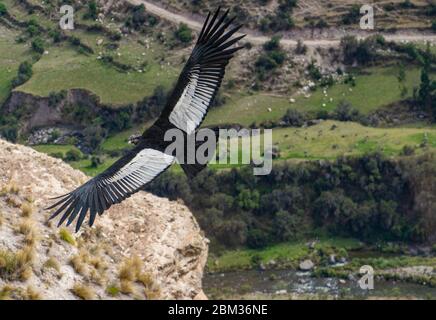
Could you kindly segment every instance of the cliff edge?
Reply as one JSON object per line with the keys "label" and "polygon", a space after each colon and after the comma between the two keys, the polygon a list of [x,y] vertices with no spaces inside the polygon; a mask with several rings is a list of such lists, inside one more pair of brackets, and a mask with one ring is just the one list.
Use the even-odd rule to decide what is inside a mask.
{"label": "cliff edge", "polygon": [[37,152],[30,148],[0,140],[0,299],[171,299],[197,299],[206,298],[200,285],[207,256],[208,243],[189,209],[183,204],[140,192],[118,205],[114,206],[97,219],[93,227],[84,226],[76,235],[71,228],[56,228],[56,221],[48,222],[49,213],[43,209],[52,202],[49,198],[67,193],[88,179],[83,173],[72,168],[62,161]]}

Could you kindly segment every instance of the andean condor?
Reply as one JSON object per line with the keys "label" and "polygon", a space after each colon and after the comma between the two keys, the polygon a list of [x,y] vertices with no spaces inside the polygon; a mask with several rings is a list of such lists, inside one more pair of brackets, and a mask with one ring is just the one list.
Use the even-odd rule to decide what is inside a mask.
{"label": "andean condor", "polygon": [[[100,215],[111,206],[120,202],[137,192],[163,172],[175,161],[175,157],[164,152],[169,142],[164,142],[164,135],[167,130],[174,128],[183,130],[185,134],[190,134],[200,126],[220,86],[225,72],[225,68],[231,58],[241,47],[231,47],[245,35],[231,37],[240,29],[240,25],[225,31],[232,23],[234,18],[227,20],[228,10],[220,16],[220,8],[213,15],[209,13],[200,33],[195,46],[180,75],[176,85],[165,107],[160,116],[153,125],[142,134],[134,148],[105,171],[71,192],[55,199],[61,199],[47,209],[59,208],[51,215],[50,220],[63,213],[58,226],[66,221],[68,226],[78,217],[75,231],[79,229],[89,211],[89,225],[93,226],[97,213]],[[194,164],[182,164],[182,168],[188,176],[193,176],[201,170],[206,165]],[[186,127],[188,122],[194,124],[195,128]]]}

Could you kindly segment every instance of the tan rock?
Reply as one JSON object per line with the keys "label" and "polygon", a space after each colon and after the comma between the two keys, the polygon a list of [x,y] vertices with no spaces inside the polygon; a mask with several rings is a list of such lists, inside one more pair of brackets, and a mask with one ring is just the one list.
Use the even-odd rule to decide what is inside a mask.
{"label": "tan rock", "polygon": [[[115,205],[97,219],[95,225],[91,228],[84,224],[81,231],[75,235],[72,226],[67,229],[76,237],[79,246],[73,246],[59,239],[59,229],[47,224],[48,212],[43,209],[53,201],[48,199],[67,193],[88,179],[83,173],[72,168],[62,161],[37,152],[30,148],[13,144],[0,140],[0,190],[6,189],[15,184],[21,190],[18,194],[19,200],[34,199],[34,211],[31,217],[39,235],[38,241],[35,246],[36,257],[33,264],[33,275],[25,282],[0,278],[0,289],[6,284],[25,289],[29,285],[38,289],[43,298],[54,299],[73,299],[77,298],[70,290],[76,283],[85,284],[94,290],[97,298],[102,299],[113,298],[105,291],[109,285],[119,286],[119,269],[124,260],[137,255],[143,263],[143,272],[148,273],[153,280],[153,286],[159,289],[155,298],[170,299],[181,299],[206,298],[201,287],[201,281],[207,257],[208,243],[191,212],[183,203],[162,198],[143,192],[139,192],[119,205]],[[7,203],[7,195],[0,194],[0,213],[4,223],[0,227],[0,251],[8,250],[15,252],[24,246],[22,235],[13,232],[22,220],[20,209]],[[100,259],[107,265],[99,286],[92,278],[92,264],[86,265],[88,275],[79,274],[71,267],[70,259],[81,251],[88,252],[90,257]],[[145,298],[144,287],[138,283],[134,283],[135,294],[120,294],[115,297],[125,299],[134,298]],[[49,258],[53,258],[60,263],[60,272],[48,271],[44,264]]]}

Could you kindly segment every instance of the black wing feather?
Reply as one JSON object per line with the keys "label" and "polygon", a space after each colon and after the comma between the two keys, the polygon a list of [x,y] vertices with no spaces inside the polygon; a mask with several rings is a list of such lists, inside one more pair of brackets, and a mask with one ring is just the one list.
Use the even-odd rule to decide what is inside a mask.
{"label": "black wing feather", "polygon": [[[66,220],[68,227],[77,217],[76,231],[79,230],[89,211],[89,225],[92,226],[98,213],[100,215],[114,204],[119,203],[141,189],[143,185],[151,181],[167,168],[171,164],[164,161],[171,157],[165,155],[159,151],[149,148],[137,147],[130,152],[115,163],[103,173],[90,180],[72,192],[68,194],[47,209],[52,209],[59,206],[49,219],[52,219],[61,215],[58,226],[62,225]],[[160,154],[163,158],[158,158]],[[149,168],[146,163],[150,164]]]}
{"label": "black wing feather", "polygon": [[[220,86],[225,73],[225,69],[230,60],[236,52],[243,47],[230,48],[246,35],[238,36],[232,39],[232,36],[241,28],[241,24],[226,31],[236,18],[226,20],[229,10],[227,10],[220,16],[220,8],[212,15],[209,13],[199,35],[195,46],[180,75],[176,85],[158,121],[169,121],[177,127],[183,129],[181,123],[188,120],[195,122],[195,128],[198,128],[206,115],[209,107],[215,96]],[[190,88],[189,92],[186,91],[187,87]]]}

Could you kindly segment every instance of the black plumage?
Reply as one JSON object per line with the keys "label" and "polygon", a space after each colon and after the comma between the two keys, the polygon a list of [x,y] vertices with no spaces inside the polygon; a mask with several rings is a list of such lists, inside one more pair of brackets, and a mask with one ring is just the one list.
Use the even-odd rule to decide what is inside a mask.
{"label": "black plumage", "polygon": [[[50,206],[48,210],[56,208],[50,219],[61,215],[58,226],[66,222],[69,226],[77,217],[76,231],[78,231],[89,211],[89,226],[93,225],[95,218],[113,205],[119,203],[141,189],[169,167],[175,159],[172,155],[165,154],[165,149],[169,143],[164,141],[164,135],[167,130],[174,128],[183,129],[185,136],[194,132],[201,124],[221,84],[225,72],[225,68],[233,56],[241,47],[231,47],[245,35],[232,37],[242,26],[236,26],[227,31],[235,18],[227,20],[228,10],[220,16],[220,8],[213,15],[209,13],[203,26],[191,55],[185,65],[162,113],[153,125],[142,134],[134,148],[105,171],[87,182],[72,192],[57,198],[57,202]],[[194,176],[205,166],[196,164],[182,165],[189,178]]]}

